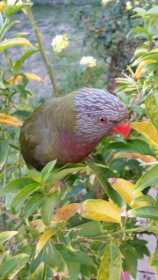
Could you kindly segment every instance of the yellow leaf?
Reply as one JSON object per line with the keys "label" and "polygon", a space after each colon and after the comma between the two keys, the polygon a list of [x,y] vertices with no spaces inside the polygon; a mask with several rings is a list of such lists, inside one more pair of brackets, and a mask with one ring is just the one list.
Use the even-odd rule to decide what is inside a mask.
{"label": "yellow leaf", "polygon": [[81,214],[81,216],[85,217],[85,218],[97,221],[102,221],[112,223],[120,223],[121,221],[121,209],[116,205],[110,201],[106,201],[101,199],[89,199],[85,201],[80,205],[82,206],[80,214]]}
{"label": "yellow leaf", "polygon": [[151,60],[147,60],[140,62],[140,63],[137,68],[135,72],[134,77],[136,80],[139,80],[144,72],[145,72],[145,66],[148,64],[152,64],[157,62],[154,60],[149,59]]}
{"label": "yellow leaf", "polygon": [[56,212],[54,219],[54,221],[58,222],[62,221],[66,221],[68,220],[79,211],[80,207],[80,204],[78,203],[73,203],[71,204],[65,205],[61,208],[59,208]]}
{"label": "yellow leaf", "polygon": [[[13,76],[11,77],[7,80],[9,84],[13,85],[17,85],[23,82],[24,76],[19,74],[20,75]],[[24,74],[28,80],[36,81],[41,82],[42,80],[39,76],[35,74],[30,72],[28,72],[24,73]]]}
{"label": "yellow leaf", "polygon": [[28,80],[31,80],[41,82],[42,81],[41,77],[40,77],[36,74],[29,72],[25,73],[24,73]]}
{"label": "yellow leaf", "polygon": [[111,185],[117,192],[121,197],[124,201],[126,203],[132,207],[132,208],[136,208],[141,207],[145,204],[146,207],[146,203],[142,201],[137,200],[135,199],[144,195],[140,192],[136,191],[136,185],[124,179],[120,178],[110,178],[109,181]]}
{"label": "yellow leaf", "polygon": [[158,160],[154,157],[149,155],[146,155],[134,152],[118,152],[120,153],[116,153],[113,158],[118,158],[122,157],[120,158],[134,159],[142,161],[146,163],[155,162]]}
{"label": "yellow leaf", "polygon": [[152,204],[152,202],[150,198],[142,194],[142,195],[135,198],[133,202],[131,202],[131,208],[140,208],[148,206],[151,206]]}
{"label": "yellow leaf", "polygon": [[21,38],[20,37],[16,38],[10,39],[5,40],[0,43],[0,52],[1,52],[9,48],[20,46],[28,47],[32,47],[32,45],[30,41],[25,38]]}
{"label": "yellow leaf", "polygon": [[136,130],[136,131],[140,133],[147,139],[148,143],[155,146],[155,148],[158,148],[158,134],[155,128],[149,120],[146,121],[136,122],[131,123],[131,127]]}
{"label": "yellow leaf", "polygon": [[17,76],[13,76],[8,79],[7,82],[12,85],[17,85],[21,83],[22,83],[24,77],[21,75],[15,75]]}
{"label": "yellow leaf", "polygon": [[0,1],[0,11],[1,13],[5,10],[6,6],[6,4],[3,0],[1,3]]}
{"label": "yellow leaf", "polygon": [[17,118],[7,114],[1,113],[0,114],[0,124],[2,124],[13,127],[21,127],[23,124],[23,122]]}
{"label": "yellow leaf", "polygon": [[55,229],[51,228],[50,228],[46,230],[41,236],[38,242],[36,248],[36,250],[35,259],[41,251],[52,236],[55,235],[56,231]]}

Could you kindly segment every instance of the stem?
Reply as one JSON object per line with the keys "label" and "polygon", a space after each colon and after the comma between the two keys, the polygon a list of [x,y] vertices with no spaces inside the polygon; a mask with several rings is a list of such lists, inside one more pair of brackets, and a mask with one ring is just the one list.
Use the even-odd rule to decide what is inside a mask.
{"label": "stem", "polygon": [[39,49],[40,52],[48,74],[52,85],[53,91],[53,95],[58,96],[57,86],[56,83],[54,75],[54,71],[52,66],[49,62],[49,60],[42,43],[42,37],[41,33],[38,28],[36,21],[33,15],[32,11],[30,7],[26,7],[28,8],[25,8],[26,13],[32,25],[32,27],[36,37],[38,43]]}

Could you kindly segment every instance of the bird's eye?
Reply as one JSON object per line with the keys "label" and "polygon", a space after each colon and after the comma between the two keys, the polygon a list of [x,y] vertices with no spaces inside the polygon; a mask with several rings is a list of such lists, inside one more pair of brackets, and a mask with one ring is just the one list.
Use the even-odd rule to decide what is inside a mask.
{"label": "bird's eye", "polygon": [[100,123],[101,121],[103,123],[104,121],[104,123],[108,121],[107,120],[105,117],[101,117],[100,119]]}

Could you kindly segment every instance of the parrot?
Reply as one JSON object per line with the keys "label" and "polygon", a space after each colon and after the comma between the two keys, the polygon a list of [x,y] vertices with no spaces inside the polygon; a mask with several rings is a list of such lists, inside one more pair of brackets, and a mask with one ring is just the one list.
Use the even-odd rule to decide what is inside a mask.
{"label": "parrot", "polygon": [[34,111],[29,118],[25,120],[21,128],[20,135],[20,146],[23,157],[27,165],[39,170],[41,170],[48,162],[55,160],[62,164],[73,163],[78,163],[87,158],[89,154],[93,151],[102,138],[111,134],[113,128],[123,121],[128,119],[128,110],[122,101],[116,96],[110,93],[106,90],[93,88],[82,88],[65,95],[51,98],[47,100]]}

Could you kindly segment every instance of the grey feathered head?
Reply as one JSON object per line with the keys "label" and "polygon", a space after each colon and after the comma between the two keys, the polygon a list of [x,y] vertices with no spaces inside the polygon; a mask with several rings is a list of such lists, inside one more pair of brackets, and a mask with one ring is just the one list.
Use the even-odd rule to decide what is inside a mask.
{"label": "grey feathered head", "polygon": [[75,97],[75,106],[77,114],[76,115],[76,126],[79,136],[83,137],[89,141],[91,139],[92,141],[96,139],[96,140],[110,133],[113,127],[118,123],[128,118],[128,113],[127,109],[123,103],[121,102],[119,98],[113,95],[106,91],[100,89],[90,88],[84,88],[79,91]]}

